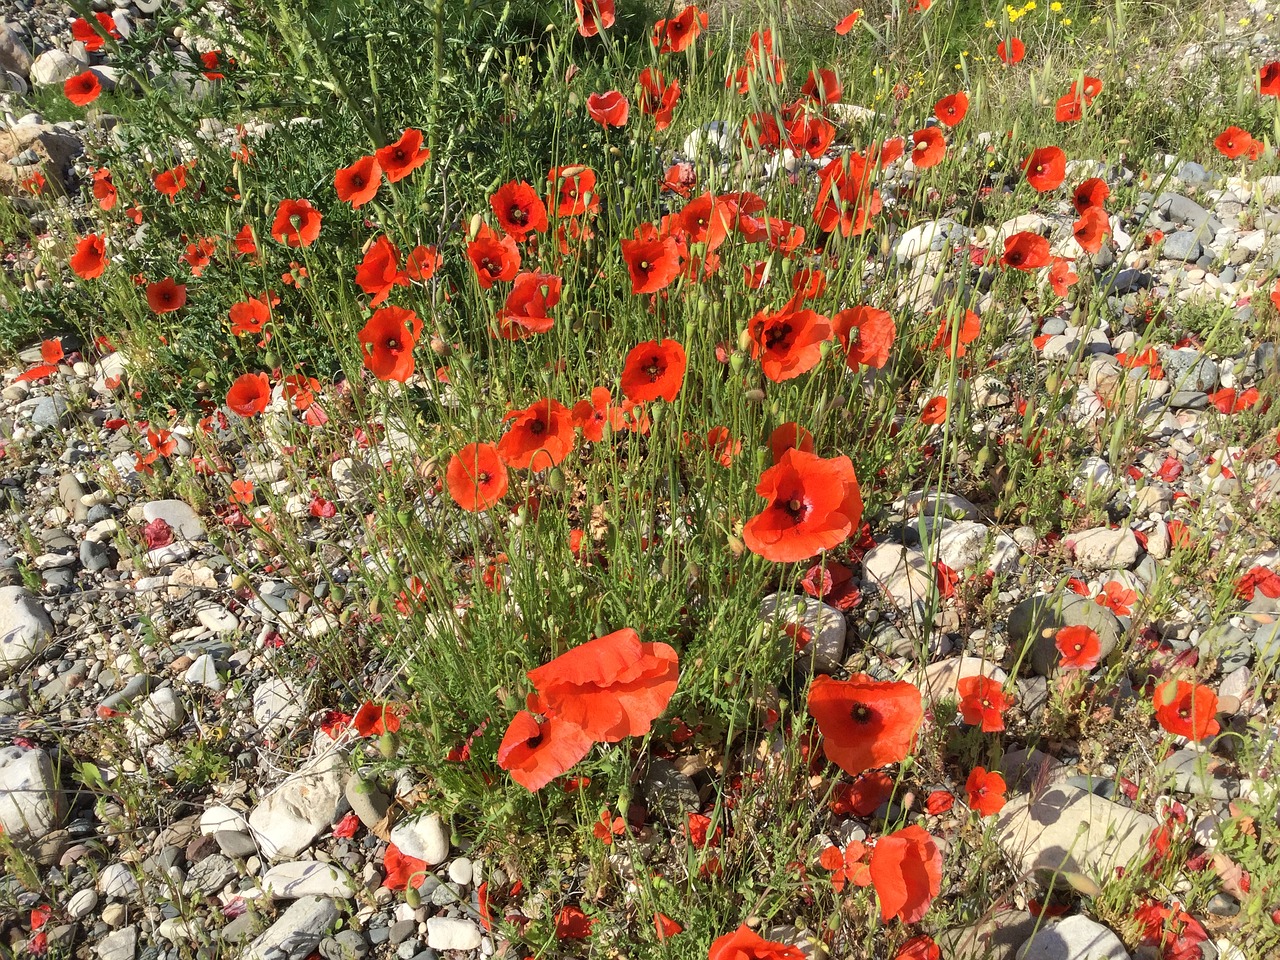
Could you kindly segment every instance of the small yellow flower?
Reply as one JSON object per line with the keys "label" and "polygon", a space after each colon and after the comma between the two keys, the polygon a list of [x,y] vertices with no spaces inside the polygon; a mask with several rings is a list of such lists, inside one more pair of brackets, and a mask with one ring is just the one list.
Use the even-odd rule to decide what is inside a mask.
{"label": "small yellow flower", "polygon": [[1243,17],[1239,19],[1238,24],[1243,27],[1249,26],[1251,21],[1248,17]]}
{"label": "small yellow flower", "polygon": [[1050,5],[1050,10],[1054,12],[1061,12],[1063,8],[1062,3],[1055,0]]}
{"label": "small yellow flower", "polygon": [[1061,22],[1063,26],[1070,26],[1072,23],[1072,19],[1069,17],[1064,17]]}
{"label": "small yellow flower", "polygon": [[996,22],[991,19],[986,20],[984,25],[986,29],[992,29],[996,26]]}
{"label": "small yellow flower", "polygon": [[1028,2],[1024,5],[1023,9],[1023,13],[1033,11],[1038,8],[1035,0],[1028,0]]}

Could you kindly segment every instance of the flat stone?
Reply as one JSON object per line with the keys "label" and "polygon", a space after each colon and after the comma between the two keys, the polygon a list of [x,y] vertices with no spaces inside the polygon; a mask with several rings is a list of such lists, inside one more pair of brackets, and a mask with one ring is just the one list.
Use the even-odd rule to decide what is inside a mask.
{"label": "flat stone", "polygon": [[248,830],[248,824],[241,813],[225,805],[213,805],[200,814],[198,821],[198,830],[201,835],[211,835],[223,830]]}
{"label": "flat stone", "polygon": [[940,933],[936,938],[946,960],[1014,960],[1016,951],[1038,929],[1042,927],[1042,922],[1028,912],[1007,909],[998,911],[992,916],[968,927],[954,928]]}
{"label": "flat stone", "polygon": [[137,949],[138,931],[136,925],[129,925],[107,935],[97,944],[96,949],[99,960],[133,960]]}
{"label": "flat stone", "polygon": [[0,748],[0,826],[5,836],[16,844],[25,847],[39,842],[60,824],[63,803],[51,757],[44,749],[10,746]]}
{"label": "flat stone", "polygon": [[205,539],[205,530],[203,524],[192,507],[183,501],[173,499],[148,502],[143,508],[143,515],[146,522],[151,522],[157,519],[164,520],[172,529],[175,540],[197,542]]}
{"label": "flat stone", "polygon": [[1082,915],[1075,915],[1043,928],[1036,932],[1016,953],[1017,960],[1130,960],[1130,955],[1116,935],[1108,928]]}
{"label": "flat stone", "polygon": [[1189,746],[1175,751],[1162,761],[1156,768],[1156,775],[1171,783],[1175,791],[1225,801],[1238,796],[1239,786],[1237,781],[1225,780],[1214,776],[1208,769],[1212,755]]}
{"label": "flat stone", "polygon": [[270,868],[262,878],[262,888],[266,895],[276,899],[294,899],[305,896],[330,897],[344,899],[354,897],[355,885],[347,871],[335,865],[316,861],[294,861],[278,864]]}
{"label": "flat stone", "polygon": [[348,778],[344,788],[344,795],[349,805],[367,829],[372,829],[384,818],[390,807],[390,798],[372,782],[362,778],[353,772]]}
{"label": "flat stone", "polygon": [[305,957],[313,951],[338,920],[339,913],[334,899],[307,896],[297,900],[266,930],[256,938],[242,955],[241,960],[283,960],[294,957]]}
{"label": "flat stone", "polygon": [[333,751],[290,777],[264,797],[255,807],[248,819],[249,827],[265,856],[274,859],[292,859],[312,844],[318,835],[335,821],[343,803],[342,785],[345,763],[341,752]]}
{"label": "flat stone", "polygon": [[307,695],[308,686],[283,677],[274,677],[262,681],[254,691],[252,701],[253,722],[269,736],[299,722],[306,714]]}
{"label": "flat stone", "polygon": [[7,676],[44,651],[52,640],[53,624],[46,610],[39,600],[24,587],[16,586],[0,587],[0,678]]}
{"label": "flat stone", "polygon": [[475,922],[469,919],[441,917],[437,916],[427,919],[427,945],[437,951],[464,950],[477,950],[481,945],[481,932]]}
{"label": "flat stone", "polygon": [[918,606],[922,615],[924,605],[936,587],[934,571],[923,553],[916,549],[896,544],[881,544],[869,551],[863,558],[863,579],[865,583],[882,591],[901,609],[910,610]]}
{"label": "flat stone", "polygon": [[766,622],[778,622],[780,632],[790,625],[804,632],[800,635],[808,641],[804,644],[797,642],[798,638],[783,633],[781,641],[787,648],[796,650],[798,660],[811,664],[815,673],[830,673],[838,669],[843,659],[846,638],[847,624],[844,613],[814,598],[793,594],[774,593],[764,598],[760,605],[759,617]]}
{"label": "flat stone", "polygon": [[117,862],[110,864],[99,873],[97,879],[97,890],[104,897],[116,899],[128,899],[136,895],[139,891],[139,884],[131,869],[126,864]]}
{"label": "flat stone", "polygon": [[390,839],[402,853],[424,861],[431,866],[443,863],[448,857],[450,845],[448,833],[441,817],[433,812],[407,820],[402,820],[391,830]]}
{"label": "flat stone", "polygon": [[1136,565],[1143,551],[1129,528],[1112,529],[1100,526],[1069,535],[1065,538],[1068,546],[1073,549],[1076,564],[1085,572],[1096,572],[1113,569],[1127,570]]}
{"label": "flat stone", "polygon": [[192,866],[188,874],[188,883],[205,895],[214,895],[238,877],[238,871],[231,859],[219,852],[205,857]]}
{"label": "flat stone", "polygon": [[1106,607],[1071,592],[1064,593],[1032,597],[1018,603],[1010,613],[1007,624],[1011,650],[1019,652],[1026,650],[1024,660],[1038,676],[1051,677],[1058,673],[1061,655],[1056,646],[1056,633],[1066,626],[1085,626],[1095,631],[1099,636],[1100,661],[1109,657],[1118,644],[1122,631],[1118,618]]}
{"label": "flat stone", "polygon": [[930,701],[952,699],[958,698],[958,684],[961,679],[973,676],[987,676],[1003,684],[1008,678],[1006,672],[993,662],[976,657],[964,656],[937,662],[924,667],[918,683],[923,696]]}
{"label": "flat stone", "polygon": [[91,888],[84,888],[72,895],[66,902],[65,909],[69,917],[73,919],[82,919],[90,915],[98,905],[99,900],[97,892]]}

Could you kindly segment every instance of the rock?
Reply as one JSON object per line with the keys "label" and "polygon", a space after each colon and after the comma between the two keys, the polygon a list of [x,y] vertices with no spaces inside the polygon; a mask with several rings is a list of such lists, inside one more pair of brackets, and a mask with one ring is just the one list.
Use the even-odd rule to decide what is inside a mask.
{"label": "rock", "polygon": [[97,890],[104,897],[111,899],[128,899],[136,895],[139,891],[139,883],[131,870],[126,864],[117,862],[110,864],[99,873],[97,879]]}
{"label": "rock", "polygon": [[138,931],[136,925],[129,925],[107,935],[97,944],[96,949],[99,960],[133,960],[137,947]]}
{"label": "rock", "polygon": [[19,846],[28,847],[39,842],[60,824],[62,812],[62,799],[51,758],[44,749],[9,746],[0,749],[0,826],[5,836]]}
{"label": "rock", "polygon": [[294,725],[306,715],[307,686],[283,677],[275,677],[263,681],[253,692],[252,711],[255,724],[261,728],[266,735],[271,736],[288,726]]}
{"label": "rock", "polygon": [[389,797],[372,782],[364,779],[353,773],[347,780],[344,789],[344,795],[349,805],[367,829],[372,829],[385,817],[391,802]]}
{"label": "rock", "polygon": [[1020,796],[1010,800],[998,817],[995,829],[997,842],[1022,873],[1037,872],[1045,886],[1052,884],[1054,873],[1062,873],[1058,881],[1089,889],[1089,885],[1110,882],[1116,867],[1127,868],[1137,866],[1147,854],[1150,835],[1157,825],[1153,817],[1104,799],[1077,787],[1058,785],[1050,788],[1033,801],[1030,796]]}
{"label": "rock", "polygon": [[[759,615],[765,622],[777,622],[782,645],[788,649],[795,649],[799,661],[811,664],[815,673],[830,673],[838,669],[843,659],[847,627],[845,615],[839,610],[816,599],[795,594],[775,594],[765,597],[760,606]],[[784,632],[788,626],[792,627],[790,633]]]}
{"label": "rock", "polygon": [[355,895],[355,885],[347,872],[336,865],[314,861],[295,861],[278,864],[270,868],[261,879],[262,889],[267,895],[276,899],[294,899],[305,896],[328,897],[347,900]]}
{"label": "rock", "polygon": [[956,225],[954,221],[942,219],[919,224],[905,231],[894,246],[894,255],[898,260],[907,261],[915,259],[928,251],[935,240],[943,240]]}
{"label": "rock", "polygon": [[471,859],[464,857],[460,857],[449,863],[448,874],[451,882],[464,886],[468,885],[473,881],[474,869]]}
{"label": "rock", "polygon": [[1172,348],[1163,348],[1158,351],[1165,374],[1165,378],[1170,384],[1176,395],[1177,391],[1210,392],[1217,389],[1221,375],[1218,365],[1211,359],[1202,355],[1193,348],[1176,349]]}
{"label": "rock", "polygon": [[55,48],[45,51],[36,57],[30,67],[30,79],[34,86],[49,86],[63,83],[71,77],[81,72],[82,66],[76,58],[64,51]]}
{"label": "rock", "polygon": [[453,918],[436,916],[427,919],[427,945],[434,950],[443,951],[457,950],[462,951],[477,950],[481,945],[481,933],[479,928],[471,919]]}
{"label": "rock", "polygon": [[86,888],[78,891],[69,898],[64,906],[69,917],[77,920],[82,919],[90,915],[98,905],[99,900],[97,892],[91,888]]}
{"label": "rock", "polygon": [[933,569],[921,551],[896,544],[881,544],[869,551],[863,558],[863,582],[882,591],[902,609],[910,610],[918,606],[917,612],[923,617],[923,608],[936,584]]}
{"label": "rock", "polygon": [[137,750],[141,750],[159,743],[180,726],[185,718],[185,710],[173,687],[165,687],[151,693],[134,711],[125,728],[125,735]]}
{"label": "rock", "polygon": [[184,681],[190,684],[203,686],[208,689],[215,691],[221,690],[225,685],[219,675],[216,662],[213,656],[206,653],[199,656],[190,664],[184,674]]}
{"label": "rock", "polygon": [[1167,219],[1175,223],[1186,225],[1208,240],[1221,230],[1222,224],[1197,202],[1183,196],[1166,192],[1156,197],[1156,204]]}
{"label": "rock", "polygon": [[404,854],[424,861],[430,865],[439,865],[447,859],[450,846],[448,833],[441,817],[434,813],[428,813],[408,820],[402,820],[391,830],[390,839]]}
{"label": "rock", "polygon": [[23,586],[0,587],[0,677],[6,677],[30,660],[44,652],[50,641],[53,631],[53,624],[46,610],[39,600]]}
{"label": "rock", "polygon": [[[952,520],[977,520],[979,516],[977,507],[964,497],[954,494],[920,490],[911,492],[902,503],[902,507],[908,515],[930,517],[935,515]],[[899,506],[895,503],[895,510]]]}
{"label": "rock", "polygon": [[940,933],[936,939],[942,950],[942,955],[949,960],[1013,960],[1016,951],[1035,932],[1042,927],[1041,921],[1026,911],[1007,909],[998,911],[991,916],[967,927],[955,928]]}
{"label": "rock", "polygon": [[257,846],[252,837],[247,831],[235,830],[220,830],[212,835],[223,855],[236,860],[247,860],[258,853]]}
{"label": "rock", "polygon": [[212,896],[220,891],[239,875],[236,866],[227,856],[217,853],[205,857],[193,865],[188,874],[188,883],[205,895]]}
{"label": "rock", "polygon": [[369,953],[370,945],[363,935],[357,931],[347,929],[340,931],[331,938],[326,938],[320,945],[319,951],[324,960],[361,960]]}
{"label": "rock", "polygon": [[694,782],[667,759],[651,760],[646,776],[641,785],[641,792],[649,809],[670,822],[683,824],[688,813],[700,810],[701,800]]}
{"label": "rock", "polygon": [[172,530],[175,541],[199,542],[205,538],[204,526],[193,509],[182,500],[172,500],[151,501],[143,506],[143,518],[148,523],[158,519],[163,520]]}
{"label": "rock", "polygon": [[92,573],[104,570],[111,566],[115,563],[115,550],[108,544],[92,541],[87,539],[81,542],[79,549],[79,558],[82,565],[87,571]]}
{"label": "rock", "polygon": [[30,71],[33,63],[33,57],[13,27],[8,23],[0,22],[0,71],[10,71],[24,78]]}
{"label": "rock", "polygon": [[1212,755],[1189,746],[1175,751],[1162,761],[1156,768],[1156,775],[1170,783],[1175,791],[1226,801],[1238,795],[1239,782],[1220,779],[1209,772],[1209,765],[1212,760]]}
{"label": "rock", "polygon": [[203,628],[216,633],[226,633],[235,631],[239,626],[239,620],[235,615],[219,604],[213,603],[200,603],[195,610],[196,616]]}
{"label": "rock", "polygon": [[344,760],[341,752],[333,751],[291,776],[264,797],[255,807],[248,819],[250,830],[266,857],[274,859],[293,859],[309,846],[322,831],[334,822],[342,807],[342,779]]}
{"label": "rock", "polygon": [[1102,661],[1109,657],[1118,644],[1122,631],[1120,622],[1110,609],[1071,592],[1032,597],[1018,603],[1009,614],[1007,630],[1013,655],[1022,655],[1033,671],[1040,676],[1051,677],[1057,674],[1061,657],[1056,645],[1056,633],[1066,626],[1086,626],[1098,634]]}
{"label": "rock", "polygon": [[65,192],[68,182],[68,174],[72,159],[82,151],[82,145],[77,137],[43,124],[26,124],[0,132],[0,195],[11,195],[19,190],[22,180],[29,176],[33,165],[19,166],[7,162],[31,151],[35,156],[34,164],[42,168],[54,189]]}
{"label": "rock", "polygon": [[242,956],[242,960],[285,960],[292,957],[305,957],[311,953],[337,921],[339,916],[336,903],[333,899],[308,896],[297,900],[266,930],[256,938]]}
{"label": "rock", "polygon": [[1207,912],[1215,916],[1230,917],[1237,915],[1240,910],[1240,902],[1228,893],[1218,892],[1206,905]]}
{"label": "rock", "polygon": [[198,827],[200,835],[208,836],[224,830],[243,831],[248,829],[248,825],[245,819],[238,811],[223,805],[214,805],[209,807],[199,816]]}
{"label": "rock", "polygon": [[1123,944],[1111,930],[1082,915],[1075,915],[1038,930],[1016,953],[1017,960],[1130,960],[1130,956]]}
{"label": "rock", "polygon": [[1180,230],[1166,236],[1161,247],[1161,255],[1167,259],[1185,262],[1198,260],[1202,251],[1201,243],[1196,234],[1190,231]]}
{"label": "rock", "polygon": [[1138,290],[1149,289],[1153,284],[1153,279],[1150,273],[1137,269],[1125,269],[1120,271],[1113,276],[1104,280],[1102,287],[1102,292],[1119,296]]}
{"label": "rock", "polygon": [[998,665],[978,657],[962,656],[941,661],[925,666],[918,680],[918,685],[925,698],[932,701],[937,700],[954,699],[958,697],[958,684],[961,679],[978,675],[990,677],[1003,684],[1008,679],[1007,675]]}
{"label": "rock", "polygon": [[1127,528],[1114,529],[1103,527],[1098,527],[1071,534],[1066,539],[1068,546],[1073,549],[1076,564],[1085,572],[1095,572],[1114,569],[1127,570],[1136,565],[1141,556],[1142,550],[1131,530]]}

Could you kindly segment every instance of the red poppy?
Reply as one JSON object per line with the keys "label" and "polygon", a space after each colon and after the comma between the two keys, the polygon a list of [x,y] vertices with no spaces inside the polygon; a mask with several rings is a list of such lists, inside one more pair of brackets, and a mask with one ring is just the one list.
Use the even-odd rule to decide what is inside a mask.
{"label": "red poppy", "polygon": [[702,30],[706,29],[708,24],[708,14],[700,10],[695,6],[691,5],[684,8],[679,15],[668,20],[658,20],[654,25],[652,37],[652,45],[659,47],[658,53],[682,52],[692,44]]}
{"label": "red poppy", "polygon": [[613,26],[616,20],[615,5],[615,0],[575,0],[577,30],[582,37],[594,37],[603,29],[607,29]]}
{"label": "red poppy", "polygon": [[562,217],[579,215],[587,212],[596,213],[599,208],[599,199],[595,192],[596,174],[590,168],[579,165],[551,168],[546,179],[553,189],[553,196],[547,200],[547,207],[554,205],[558,216]]}
{"label": "red poppy", "polygon": [[910,754],[923,718],[922,698],[919,690],[909,682],[879,682],[859,673],[846,681],[837,681],[825,676],[815,677],[808,695],[808,709],[823,737],[824,755],[848,774],[856,775],[866,770],[902,761]]}
{"label": "red poppy", "polygon": [[85,280],[98,278],[104,273],[107,263],[104,238],[95,234],[89,234],[78,241],[74,252],[70,259],[70,267],[76,275]]}
{"label": "red poppy", "polygon": [[508,487],[508,475],[506,466],[501,459],[495,446],[484,443],[473,443],[463,447],[451,458],[446,471],[446,483],[451,497],[463,510],[478,512],[491,508],[506,494]]}
{"label": "red poppy", "polygon": [[146,288],[146,296],[150,309],[157,314],[162,314],[177,311],[185,305],[186,299],[186,285],[178,284],[173,278],[167,277],[160,281],[149,283]]}
{"label": "red poppy", "polygon": [[837,132],[835,126],[822,117],[801,114],[787,125],[787,147],[798,153],[804,153],[815,159],[821,158],[831,145]]}
{"label": "red poppy", "polygon": [[1208,394],[1209,402],[1224,415],[1231,415],[1250,408],[1256,404],[1261,397],[1256,387],[1252,387],[1238,393],[1234,388],[1223,388]]}
{"label": "red poppy", "polygon": [[670,125],[675,107],[681,95],[681,88],[679,80],[672,78],[669,82],[662,73],[653,67],[647,67],[639,74],[640,95],[638,103],[643,114],[655,116],[655,129],[659,131],[666,129]]}
{"label": "red poppy", "polygon": [[360,737],[380,736],[384,733],[395,733],[401,728],[401,716],[405,710],[404,705],[366,701],[358,710],[351,721],[351,725]]}
{"label": "red poppy", "polygon": [[155,174],[153,178],[153,184],[156,190],[167,197],[172,204],[178,192],[185,188],[187,181],[187,166],[179,165],[173,168]]}
{"label": "red poppy", "polygon": [[443,265],[443,256],[438,253],[435,246],[418,245],[410,253],[406,262],[405,272],[412,281],[425,282],[431,279],[437,269]]}
{"label": "red poppy", "polygon": [[1249,153],[1255,141],[1249,132],[1237,126],[1229,126],[1215,138],[1214,143],[1219,152],[1230,159],[1236,159],[1243,155]]}
{"label": "red poppy", "polygon": [[755,492],[769,501],[765,509],[747,522],[743,529],[743,539],[749,549],[773,562],[797,562],[839,545],[857,528],[861,520],[863,506],[856,474],[849,458],[843,456],[827,460],[810,453],[787,449],[775,464],[762,473]]}
{"label": "red poppy", "polygon": [[834,29],[837,35],[842,36],[847,35],[862,16],[863,12],[862,8],[856,8],[847,16],[837,23]]}
{"label": "red poppy", "polygon": [[771,152],[778,149],[781,145],[781,129],[776,118],[771,113],[752,113],[743,122],[741,130],[741,137],[746,146],[753,150],[763,150]]}
{"label": "red poppy", "polygon": [[713,941],[710,947],[707,960],[805,960],[805,954],[796,947],[773,941],[766,941],[744,924],[733,932],[722,936]]}
{"label": "red poppy", "polygon": [[941,960],[941,948],[928,934],[921,934],[908,939],[900,947],[892,960]]}
{"label": "red poppy", "polygon": [[1037,149],[1028,156],[1022,166],[1026,174],[1027,182],[1038,192],[1047,192],[1060,186],[1065,177],[1066,154],[1056,145]]}
{"label": "red poppy", "polygon": [[857,840],[851,840],[843,850],[833,845],[825,848],[819,858],[819,865],[832,872],[831,885],[837,893],[841,892],[848,883],[852,882],[858,887],[865,887],[872,883],[869,864],[870,847]]}
{"label": "red poppy", "polygon": [[257,247],[252,227],[248,224],[244,224],[234,237],[234,242],[238,252],[243,255],[252,255],[257,253]]}
{"label": "red poppy", "polygon": [[971,771],[966,782],[967,804],[982,817],[990,816],[1000,811],[1005,805],[1006,781],[1000,773],[993,771],[988,771],[981,765]]}
{"label": "red poppy", "polygon": [[654,913],[654,922],[657,938],[659,942],[663,942],[667,939],[683,932],[684,928],[680,923],[661,913]]}
{"label": "red poppy", "polygon": [[514,279],[521,265],[521,256],[516,244],[516,238],[510,234],[501,237],[486,224],[481,224],[475,239],[467,244],[467,253],[473,267],[476,278],[482,289],[490,289],[496,281],[508,282]]}
{"label": "red poppy", "polygon": [[526,272],[517,275],[503,309],[497,313],[499,337],[515,340],[550,331],[554,322],[547,312],[557,305],[561,296],[562,280],[558,276],[537,272]]}
{"label": "red poppy", "polygon": [[527,674],[547,715],[579,727],[592,741],[612,743],[630,736],[643,736],[649,732],[653,722],[665,709],[678,684],[678,653],[667,644],[642,642],[635,630],[624,628],[580,645]]}
{"label": "red poppy", "polygon": [[635,403],[651,402],[660,399],[673,402],[682,387],[687,366],[687,356],[682,344],[669,338],[659,341],[649,341],[638,344],[627,354],[621,379],[622,392],[627,399]]}
{"label": "red poppy", "polygon": [[587,109],[591,118],[605,127],[622,127],[626,125],[629,115],[629,103],[627,99],[621,92],[615,90],[602,93],[591,93],[586,100]]}
{"label": "red poppy", "polygon": [[543,398],[523,409],[511,411],[504,415],[503,422],[511,421],[511,427],[497,444],[497,451],[507,466],[516,469],[542,470],[558,465],[572,450],[574,443],[573,421],[570,412],[564,405],[553,399]]}
{"label": "red poppy", "polygon": [[101,168],[93,173],[93,194],[101,210],[110,211],[115,207],[118,199],[118,192],[111,180],[111,173],[109,169]]}
{"label": "red poppy", "polygon": [[1073,204],[1077,212],[1081,214],[1090,207],[1102,208],[1110,193],[1109,187],[1104,179],[1095,177],[1083,181],[1075,190],[1073,194]]}
{"label": "red poppy", "polygon": [[593,442],[601,442],[604,438],[604,431],[606,426],[615,431],[624,428],[626,421],[622,409],[611,404],[611,393],[606,387],[597,387],[592,390],[590,400],[579,400],[573,407],[572,414],[574,426],[582,430],[584,439]]}
{"label": "red poppy", "polygon": [[102,86],[94,72],[90,68],[67,79],[64,84],[64,94],[70,102],[77,106],[85,106],[97,99],[102,91]]}
{"label": "red poppy", "polygon": [[734,440],[728,428],[723,426],[712,426],[706,436],[706,445],[712,456],[713,460],[723,467],[729,467],[736,456],[741,452],[742,444],[740,440]]}
{"label": "red poppy", "polygon": [[375,154],[377,161],[389,183],[397,183],[425,164],[431,157],[430,150],[422,147],[423,133],[415,129],[406,129],[398,141],[378,149]]}
{"label": "red poppy", "polygon": [[813,217],[821,229],[828,232],[838,229],[843,237],[862,235],[871,225],[871,218],[882,210],[882,200],[878,191],[872,188],[871,179],[875,168],[868,164],[864,156],[851,154],[845,157],[833,159],[820,171],[820,182]]}
{"label": "red poppy", "polygon": [[365,293],[371,295],[370,306],[377,306],[386,300],[395,285],[409,285],[409,277],[399,270],[399,251],[385,235],[378,237],[366,252],[356,272],[355,282]]}
{"label": "red poppy", "polygon": [[1003,713],[1015,700],[1005,694],[999,681],[982,675],[961,678],[958,682],[959,708],[965,723],[980,727],[983,732],[998,732],[1005,728]]}
{"label": "red poppy", "polygon": [[897,916],[903,923],[915,923],[923,918],[932,900],[940,891],[943,859],[942,853],[934,839],[920,826],[912,825],[880,838],[871,851],[870,872],[880,903],[882,922]]}
{"label": "red poppy", "polygon": [[926,169],[935,166],[941,162],[946,152],[946,144],[942,131],[935,127],[927,127],[916,131],[912,135],[913,147],[910,158],[913,165],[919,169]]}
{"label": "red poppy", "polygon": [[280,202],[271,229],[271,235],[277,242],[284,243],[291,247],[310,246],[318,237],[321,229],[322,215],[305,199],[285,199]]}
{"label": "red poppy", "polygon": [[1019,38],[1013,37],[1007,42],[1002,40],[997,45],[997,54],[1000,60],[1006,64],[1017,64],[1025,58],[1025,44]]}
{"label": "red poppy", "polygon": [[403,854],[394,843],[389,843],[384,858],[383,867],[385,875],[382,886],[390,890],[402,890],[411,885],[417,890],[425,883],[429,868],[428,862]]}
{"label": "red poppy", "polygon": [[925,802],[925,811],[930,815],[936,816],[951,810],[954,805],[955,798],[951,793],[945,790],[935,790],[929,794]]}
{"label": "red poppy", "polygon": [[231,411],[242,417],[249,417],[262,412],[267,408],[271,398],[271,387],[267,375],[263,373],[252,374],[247,372],[235,380],[228,392],[225,402]]}
{"label": "red poppy", "polygon": [[1264,566],[1255,565],[1238,580],[1233,588],[1236,596],[1245,601],[1252,601],[1256,593],[1260,592],[1265,596],[1272,599],[1280,598],[1280,575]]}
{"label": "red poppy", "polygon": [[413,352],[424,325],[414,312],[403,308],[392,306],[378,309],[370,317],[357,335],[364,365],[381,381],[392,380],[403,383],[411,376],[414,370]]}
{"label": "red poppy", "polygon": [[180,259],[188,264],[193,276],[200,277],[209,264],[216,250],[215,241],[211,238],[201,238],[195,242],[188,244],[184,253]]}
{"label": "red poppy", "polygon": [[545,205],[532,186],[524,181],[509,181],[501,186],[490,198],[490,204],[502,230],[517,241],[524,241],[530,233],[547,231],[548,217]]}
{"label": "red poppy", "polygon": [[513,717],[497,750],[496,760],[499,767],[509,772],[515,781],[531,791],[537,791],[552,780],[566,772],[590,752],[593,742],[578,726],[552,718],[539,719],[529,712],[521,710]]}
{"label": "red poppy", "polygon": [[1080,247],[1090,254],[1098,253],[1106,237],[1111,231],[1109,219],[1104,209],[1098,206],[1091,206],[1085,208],[1080,217],[1073,225],[1073,236]]}
{"label": "red poppy", "polygon": [[1280,61],[1266,63],[1261,69],[1259,76],[1259,94],[1280,97]]}
{"label": "red poppy", "polygon": [[929,349],[942,349],[948,357],[964,357],[967,352],[967,345],[978,339],[981,331],[981,321],[979,316],[971,310],[966,309],[964,316],[957,322],[955,318],[947,314],[942,317],[939,328]]}
{"label": "red poppy", "polygon": [[814,449],[814,439],[810,431],[794,422],[788,422],[780,425],[771,432],[769,442],[773,462],[777,463],[788,450],[795,449],[805,453],[812,453]]}
{"label": "red poppy", "polygon": [[595,920],[587,915],[577,905],[566,905],[558,912],[555,923],[555,935],[558,940],[584,940],[590,938]]}
{"label": "red poppy", "polygon": [[678,162],[669,167],[666,171],[662,185],[663,189],[670,191],[687,198],[695,187],[697,182],[696,172],[693,164],[686,162]]}
{"label": "red poppy", "polygon": [[1103,82],[1098,78],[1085,75],[1080,81],[1073,84],[1069,92],[1070,96],[1081,98],[1086,105],[1090,105],[1103,88]]}
{"label": "red poppy", "polygon": [[1218,708],[1218,698],[1210,688],[1191,681],[1176,680],[1160,684],[1155,688],[1153,699],[1157,720],[1161,727],[1169,733],[1182,736],[1194,741],[1200,741],[1219,732],[1221,727],[1215,718]]}
{"label": "red poppy", "polygon": [[334,180],[335,190],[340,201],[350,204],[354,210],[373,199],[381,185],[382,171],[376,156],[371,155],[362,157],[349,166],[337,170]]}
{"label": "red poppy", "polygon": [[1132,605],[1137,601],[1137,592],[1128,588],[1118,581],[1112,580],[1104,585],[1102,593],[1095,597],[1095,602],[1110,609],[1117,616],[1126,616],[1130,614]]}
{"label": "red poppy", "polygon": [[1067,123],[1079,121],[1083,115],[1083,104],[1080,98],[1072,94],[1067,94],[1060,98],[1055,104],[1055,120],[1060,123]]}
{"label": "red poppy", "polygon": [[1079,276],[1071,269],[1071,261],[1060,257],[1054,257],[1048,275],[1048,280],[1055,294],[1060,297],[1066,297],[1069,288],[1079,280]]}
{"label": "red poppy", "polygon": [[1038,234],[1028,231],[1022,231],[1004,239],[1004,253],[1000,261],[1002,265],[1025,271],[1033,270],[1049,265],[1051,258],[1049,241]]}
{"label": "red poppy", "polygon": [[[73,39],[84,44],[86,51],[91,52],[98,52],[105,47],[106,41],[102,34],[97,30],[83,17],[78,17],[72,22],[71,30]],[[93,14],[101,30],[114,39],[120,39],[121,37],[113,17],[104,11]]]}
{"label": "red poppy", "polygon": [[736,213],[735,205],[727,197],[714,197],[708,192],[691,201],[682,208],[679,215],[680,226],[688,236],[689,243],[704,243],[708,252],[715,250],[723,243],[734,224]]}
{"label": "red poppy", "polygon": [[752,318],[748,328],[751,339],[751,354],[753,359],[760,359],[765,376],[776,382],[792,379],[812,369],[821,359],[821,344],[831,337],[831,327],[826,318],[810,310],[796,310],[789,304],[774,312],[761,311]]}
{"label": "red poppy", "polygon": [[1100,638],[1094,630],[1084,625],[1074,625],[1061,628],[1055,633],[1055,645],[1061,656],[1059,667],[1064,670],[1091,670],[1098,664],[1101,653]]}
{"label": "red poppy", "polygon": [[948,127],[955,127],[965,118],[969,105],[969,98],[963,91],[940,98],[935,105],[934,112],[939,122]]}
{"label": "red poppy", "polygon": [[919,420],[926,425],[939,425],[945,423],[947,415],[948,401],[943,395],[928,400],[922,409]]}
{"label": "red poppy", "polygon": [[235,303],[230,307],[229,316],[231,323],[231,334],[238,336],[250,333],[259,333],[271,318],[270,304],[264,299],[250,298],[245,301]]}

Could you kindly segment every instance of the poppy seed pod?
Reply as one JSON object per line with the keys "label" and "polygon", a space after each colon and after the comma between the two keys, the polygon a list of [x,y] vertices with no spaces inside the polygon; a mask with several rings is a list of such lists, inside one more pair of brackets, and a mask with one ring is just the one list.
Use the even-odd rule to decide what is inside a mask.
{"label": "poppy seed pod", "polygon": [[765,392],[759,388],[750,388],[744,391],[744,398],[749,401],[754,402],[763,402],[765,399]]}

